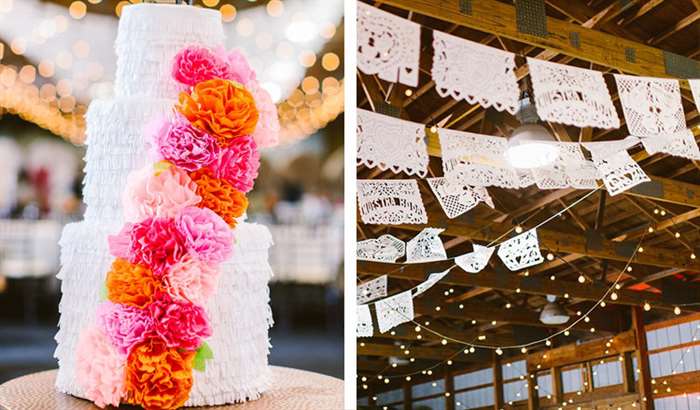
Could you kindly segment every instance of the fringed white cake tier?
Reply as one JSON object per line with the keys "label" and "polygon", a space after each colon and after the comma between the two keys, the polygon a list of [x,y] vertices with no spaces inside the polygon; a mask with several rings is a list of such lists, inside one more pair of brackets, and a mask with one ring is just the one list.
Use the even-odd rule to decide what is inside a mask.
{"label": "fringed white cake tier", "polygon": [[[208,362],[205,372],[194,372],[194,383],[187,406],[216,405],[257,399],[269,387],[270,377],[267,358],[269,353],[268,329],[273,323],[269,302],[268,282],[272,274],[268,261],[268,249],[272,242],[269,229],[259,224],[241,223],[235,229],[236,242],[232,259],[222,265],[217,291],[207,309],[215,333],[207,341],[214,353],[214,359]],[[81,222],[67,225],[60,240],[62,268],[57,277],[62,280],[62,297],[59,307],[60,315],[59,330],[55,337],[58,344],[55,354],[59,367],[56,385],[59,391],[83,398],[83,393],[75,379],[75,350],[80,329],[92,323],[97,306],[102,301],[100,295],[106,275],[113,260],[107,249],[106,236],[118,230],[119,226],[106,227]]]}
{"label": "fringed white cake tier", "polygon": [[[96,310],[108,271],[114,258],[108,251],[107,237],[122,228],[122,196],[129,172],[145,166],[148,162],[144,129],[155,117],[171,115],[180,89],[172,79],[171,66],[174,55],[188,45],[199,44],[212,48],[222,45],[224,38],[220,15],[217,11],[181,6],[157,4],[139,4],[124,7],[120,21],[116,47],[118,57],[114,100],[93,100],[87,114],[87,146],[84,187],[84,199],[87,206],[84,221],[67,225],[61,239],[61,269],[57,277],[62,280],[59,330],[55,337],[58,344],[55,354],[59,365],[56,387],[59,391],[80,397],[84,396],[75,379],[75,351],[80,330],[93,323]],[[204,372],[193,371],[194,382],[187,405],[217,405],[257,399],[269,387],[270,373],[267,360],[270,347],[267,331],[272,324],[268,284],[272,273],[268,261],[268,249],[272,242],[268,229],[264,226],[242,222],[234,230],[235,244],[232,259],[223,263],[216,293],[207,307],[214,335],[207,340],[215,357],[208,361]]]}

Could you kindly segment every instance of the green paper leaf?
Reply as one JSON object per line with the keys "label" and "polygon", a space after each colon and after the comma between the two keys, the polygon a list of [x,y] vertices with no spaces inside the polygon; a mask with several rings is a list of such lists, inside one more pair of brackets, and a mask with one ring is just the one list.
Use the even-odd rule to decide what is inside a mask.
{"label": "green paper leaf", "polygon": [[107,283],[103,283],[101,288],[100,291],[100,297],[102,301],[107,300],[108,298],[108,290],[106,284]]}
{"label": "green paper leaf", "polygon": [[206,367],[206,361],[212,359],[213,359],[213,352],[210,347],[206,342],[203,342],[197,351],[194,360],[193,368],[198,371],[203,372]]}

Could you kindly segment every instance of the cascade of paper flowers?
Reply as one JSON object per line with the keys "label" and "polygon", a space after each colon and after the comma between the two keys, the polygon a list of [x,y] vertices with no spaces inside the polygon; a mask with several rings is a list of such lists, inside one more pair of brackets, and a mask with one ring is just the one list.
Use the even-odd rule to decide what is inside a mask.
{"label": "cascade of paper flowers", "polygon": [[193,382],[193,370],[204,370],[206,360],[213,359],[213,353],[205,341],[213,332],[204,306],[215,291],[220,263],[231,257],[236,222],[245,212],[248,202],[245,194],[252,189],[259,167],[258,146],[275,145],[278,126],[276,108],[269,96],[257,83],[255,74],[241,54],[192,46],[183,50],[175,57],[172,75],[183,87],[172,119],[159,119],[146,130],[150,140],[147,149],[153,161],[146,168],[130,173],[123,197],[125,224],[119,234],[109,237],[110,252],[115,259],[106,277],[106,300],[98,307],[95,323],[82,331],[78,341],[76,375],[86,397],[101,407],[122,402],[139,405],[147,409],[171,409],[180,407],[187,401]]}

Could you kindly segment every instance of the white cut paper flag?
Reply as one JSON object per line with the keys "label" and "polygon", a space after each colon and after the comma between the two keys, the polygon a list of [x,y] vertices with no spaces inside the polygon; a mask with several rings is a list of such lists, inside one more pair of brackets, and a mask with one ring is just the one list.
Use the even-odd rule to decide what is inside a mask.
{"label": "white cut paper flag", "polygon": [[688,80],[691,90],[695,103],[697,109],[700,110],[700,79],[690,79]]}
{"label": "white cut paper flag", "polygon": [[387,295],[387,274],[363,283],[357,286],[357,304],[360,305],[385,296]]}
{"label": "white cut paper flag", "polygon": [[427,215],[416,179],[406,180],[357,180],[357,193],[361,218],[364,223],[369,224],[398,225],[403,224],[426,224],[428,220]]}
{"label": "white cut paper flag", "polygon": [[557,158],[552,164],[532,169],[531,173],[539,189],[562,189],[566,188],[587,189],[593,189],[597,188],[597,171],[592,161],[586,160],[583,154],[579,143],[565,142],[554,143],[559,147],[559,153]]}
{"label": "white cut paper flag", "polygon": [[436,178],[427,178],[428,183],[448,218],[452,219],[474,208],[478,203],[483,202],[493,208],[494,206],[491,198],[485,187],[473,187],[450,182],[445,177],[438,177]]}
{"label": "white cut paper flag", "polygon": [[639,165],[631,158],[627,151],[619,151],[616,154],[602,158],[597,158],[594,156],[593,160],[596,167],[603,180],[604,184],[609,195],[613,196],[626,191],[635,186],[650,180]]}
{"label": "white cut paper flag", "polygon": [[700,150],[696,141],[694,135],[689,128],[680,132],[671,134],[665,134],[650,138],[643,138],[641,142],[648,153],[652,155],[659,152],[692,160],[700,160]]}
{"label": "white cut paper flag", "polygon": [[410,321],[414,319],[413,298],[411,290],[406,291],[384,299],[379,300],[375,304],[378,325],[380,333],[384,333],[401,324]]}
{"label": "white cut paper flag", "polygon": [[488,247],[475,244],[473,246],[473,252],[468,253],[460,256],[455,259],[455,263],[461,268],[467,272],[472,273],[477,273],[484,269],[495,250],[495,247]]}
{"label": "white cut paper flag", "polygon": [[357,66],[363,72],[370,75],[377,74],[380,79],[391,82],[399,82],[414,87],[418,85],[419,71],[420,45],[420,25],[411,21],[358,1],[357,20]]}
{"label": "white cut paper flag", "polygon": [[416,287],[416,292],[413,297],[420,295],[429,289],[433,286],[448,274],[451,270],[447,270],[439,273],[431,273],[427,279]]}
{"label": "white cut paper flag", "polygon": [[511,271],[515,271],[542,263],[544,259],[540,251],[536,229],[531,229],[502,243],[499,247],[497,254],[503,262]]}
{"label": "white cut paper flag", "polygon": [[426,176],[429,159],[427,149],[424,124],[416,123],[364,110],[358,109],[357,128],[357,164],[372,168],[377,167],[382,170],[390,170],[395,173],[404,172],[409,175]]}
{"label": "white cut paper flag", "polygon": [[406,259],[407,263],[413,263],[435,261],[444,260],[447,258],[445,249],[439,235],[445,229],[435,228],[425,228],[417,235],[407,243]]}
{"label": "white cut paper flag", "polygon": [[357,306],[357,318],[356,337],[372,337],[374,332],[371,314],[370,310],[368,305],[365,304]]}
{"label": "white cut paper flag", "polygon": [[631,135],[651,138],[664,134],[679,132],[686,128],[686,123],[681,98],[680,86],[678,80],[674,79],[643,77],[618,74],[614,74],[617,85],[618,93],[625,117],[628,130]]}
{"label": "white cut paper flag", "polygon": [[360,260],[382,262],[393,263],[397,260],[405,255],[406,246],[403,241],[389,234],[385,234],[375,239],[370,239],[358,242],[357,247],[357,259]]}

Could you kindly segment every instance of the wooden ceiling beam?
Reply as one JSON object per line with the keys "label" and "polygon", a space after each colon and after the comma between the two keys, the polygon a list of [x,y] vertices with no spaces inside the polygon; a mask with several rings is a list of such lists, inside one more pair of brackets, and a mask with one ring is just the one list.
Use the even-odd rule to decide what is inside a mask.
{"label": "wooden ceiling beam", "polygon": [[[506,291],[538,295],[560,295],[568,294],[570,298],[591,301],[598,301],[607,291],[609,287],[596,283],[580,284],[576,282],[561,280],[552,281],[547,278],[529,276],[527,277],[517,275],[483,271],[478,274],[467,274],[456,268],[440,282],[447,285],[481,287]],[[415,265],[400,265],[362,261],[358,261],[358,273],[379,276],[386,274],[390,277],[420,281],[425,280],[426,272],[438,272],[451,266],[452,262],[432,262],[430,267]],[[653,293],[640,291],[618,290],[618,300],[609,303],[622,305],[639,306],[647,301],[663,309],[673,310],[674,306],[662,301],[661,295]]]}
{"label": "wooden ceiling beam", "polygon": [[665,0],[651,0],[643,3],[639,9],[634,13],[617,21],[617,25],[622,26],[626,26],[630,24],[652,11],[657,7],[662,4]]}
{"label": "wooden ceiling beam", "polygon": [[[486,333],[477,329],[469,329],[461,330],[438,323],[435,310],[425,309],[420,310],[416,309],[415,313],[421,315],[419,322],[423,324],[426,320],[430,322],[430,329],[444,336],[456,340],[469,341],[476,342],[479,336]],[[383,334],[376,332],[373,337],[376,338],[420,342],[440,342],[443,338],[427,331],[415,332],[414,326],[398,326],[392,329],[394,334],[388,332]],[[514,344],[514,340],[511,335],[490,333],[486,335],[490,343],[501,345],[509,345]],[[421,339],[416,339],[419,334]]]}
{"label": "wooden ceiling beam", "polygon": [[[414,0],[409,3],[404,0],[382,0],[386,4],[478,30],[508,38],[604,66],[639,75],[662,77],[669,77],[664,66],[663,51],[653,47],[550,17],[546,17],[548,34],[545,38],[519,32],[516,26],[516,14],[514,6],[493,0],[482,0],[472,3],[471,14],[460,13],[460,0],[446,0],[439,2],[431,0]],[[628,62],[621,50],[632,47],[636,52],[636,63]],[[571,43],[569,36],[572,32],[578,33],[580,40],[577,47]]]}
{"label": "wooden ceiling beam", "polygon": [[[374,343],[368,343],[364,342],[357,345],[357,356],[372,356],[389,357],[425,359],[444,361],[450,359],[454,354],[453,361],[470,362],[480,361],[480,356],[476,353],[467,355],[460,352],[464,348],[458,348],[453,345],[450,347],[445,346],[433,347],[411,346],[401,350],[400,346]],[[410,352],[407,356],[405,353],[406,350]]]}
{"label": "wooden ceiling beam", "polygon": [[[570,365],[594,360],[606,357],[618,355],[622,353],[634,351],[636,347],[635,336],[633,331],[626,331],[611,338],[605,338],[579,344],[572,343],[559,347],[529,354],[527,358],[527,365],[529,373],[538,371],[538,365],[545,369]],[[607,354],[602,354],[602,352],[607,352]]]}

